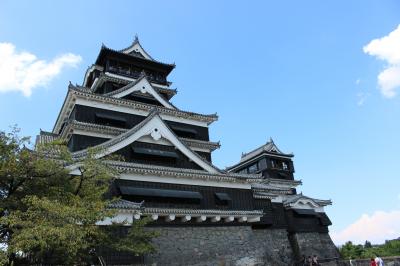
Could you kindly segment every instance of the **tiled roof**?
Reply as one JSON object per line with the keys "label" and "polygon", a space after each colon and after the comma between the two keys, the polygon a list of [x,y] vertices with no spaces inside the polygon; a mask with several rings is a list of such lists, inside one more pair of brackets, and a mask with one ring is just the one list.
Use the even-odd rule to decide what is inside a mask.
{"label": "tiled roof", "polygon": [[[130,53],[132,54],[121,52],[124,50],[117,50],[110,48],[103,44],[102,44],[100,52],[98,57],[96,60],[96,62],[98,62],[101,51],[106,50],[116,53],[119,53],[124,55],[133,57],[152,62],[169,67],[173,69],[176,66],[175,63],[169,64],[171,63],[166,63],[156,60],[152,59],[148,59],[143,56],[139,56],[135,53]],[[126,49],[128,49],[127,47]]]}
{"label": "tiled roof", "polygon": [[244,216],[259,216],[263,215],[263,211],[261,210],[218,210],[196,209],[184,209],[154,208],[145,208],[143,211],[144,214],[154,214],[152,213],[161,214],[169,214],[171,213],[181,215],[210,215],[231,216],[237,215]]}
{"label": "tiled roof", "polygon": [[120,209],[135,210],[139,210],[143,208],[143,203],[145,202],[136,203],[138,202],[133,202],[122,199],[118,199],[110,204],[109,207],[109,208],[116,209]]}
{"label": "tiled roof", "polygon": [[40,130],[40,134],[36,136],[36,141],[35,145],[42,144],[46,144],[51,142],[59,138],[59,135],[54,133]]}
{"label": "tiled roof", "polygon": [[161,114],[165,114],[172,115],[180,117],[188,117],[196,119],[210,123],[217,120],[218,118],[217,114],[201,114],[180,110],[172,109],[160,106],[156,106],[149,104],[147,104],[130,100],[115,98],[97,94],[92,93],[88,88],[77,86],[70,84],[69,87],[69,91],[74,94],[84,97],[109,103],[114,103],[120,105],[124,105],[138,109],[143,110],[148,110],[157,109]]}
{"label": "tiled roof", "polygon": [[262,154],[265,153],[270,155],[274,155],[286,157],[292,157],[295,155],[291,154],[287,154],[282,152],[276,145],[271,138],[267,143],[247,153],[243,153],[239,162],[233,166],[227,167],[227,170],[230,171],[235,168],[236,168],[241,165]]}
{"label": "tiled roof", "polygon": [[265,144],[247,153],[242,154],[241,158],[240,163],[244,162],[264,152],[284,156],[293,157],[293,154],[286,154],[284,153],[280,150],[279,149],[273,141],[272,139]]}
{"label": "tiled roof", "polygon": [[217,173],[210,173],[206,171],[202,170],[169,167],[126,162],[114,161],[108,161],[107,163],[111,166],[124,172],[132,172],[146,174],[151,174],[159,176],[169,176],[186,178],[203,179],[211,181],[222,181],[235,182],[248,183],[257,182],[261,181],[261,175],[243,174],[229,173],[225,172]]}

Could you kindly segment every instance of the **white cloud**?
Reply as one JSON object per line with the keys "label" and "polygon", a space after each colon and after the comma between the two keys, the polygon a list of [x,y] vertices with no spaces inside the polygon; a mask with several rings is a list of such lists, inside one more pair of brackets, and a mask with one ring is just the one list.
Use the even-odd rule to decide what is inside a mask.
{"label": "white cloud", "polygon": [[[400,88],[400,64],[397,66],[392,66],[387,68],[378,75],[378,83],[380,87],[382,93],[385,97],[390,98],[394,97],[396,94],[396,89]],[[399,49],[400,51],[400,47],[399,45]]]}
{"label": "white cloud", "polygon": [[368,54],[376,57],[382,60],[387,62],[388,65],[385,68],[378,76],[378,84],[382,94],[388,98],[393,98],[396,94],[396,90],[400,88],[400,24],[397,28],[386,36],[373,40],[363,47],[363,51]]}
{"label": "white cloud", "polygon": [[64,67],[76,67],[82,60],[81,56],[70,53],[64,54],[55,58],[49,62],[38,59],[35,55],[28,52],[18,52],[13,44],[9,43],[0,43],[0,92],[21,91],[25,96],[29,97],[31,94],[33,89],[41,86],[45,86],[55,77],[59,74]]}
{"label": "white cloud", "polygon": [[373,40],[363,48],[364,52],[377,57],[382,60],[388,61],[388,63],[393,65],[400,63],[400,52],[399,48],[400,44],[400,24],[396,29],[387,35],[381,38]]}
{"label": "white cloud", "polygon": [[361,83],[361,79],[357,79],[355,82],[356,85],[359,85]]}
{"label": "white cloud", "polygon": [[386,240],[394,239],[400,237],[400,210],[396,210],[388,212],[377,211],[371,215],[364,214],[356,221],[343,230],[338,232],[333,232],[331,235],[334,242],[338,245],[343,244],[348,241],[352,241],[353,243],[362,244],[367,240],[368,240],[375,244],[384,243],[385,239]]}

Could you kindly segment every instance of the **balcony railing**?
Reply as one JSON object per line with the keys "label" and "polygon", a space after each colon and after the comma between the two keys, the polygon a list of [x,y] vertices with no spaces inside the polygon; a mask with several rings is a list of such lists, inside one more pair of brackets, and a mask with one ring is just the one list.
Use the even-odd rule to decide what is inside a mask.
{"label": "balcony railing", "polygon": [[[129,68],[125,68],[112,66],[108,66],[107,71],[117,74],[125,76],[136,79],[140,77],[141,73],[141,71],[135,70]],[[167,83],[166,78],[161,75],[156,75],[152,73],[146,73],[147,76],[150,81],[153,82],[162,84],[166,84]]]}

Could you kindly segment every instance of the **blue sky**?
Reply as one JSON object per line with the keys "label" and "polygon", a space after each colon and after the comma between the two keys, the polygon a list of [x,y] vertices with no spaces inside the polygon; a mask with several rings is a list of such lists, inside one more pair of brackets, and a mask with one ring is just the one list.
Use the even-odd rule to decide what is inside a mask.
{"label": "blue sky", "polygon": [[[0,43],[12,50],[13,55],[26,52],[37,57],[26,59],[33,61],[41,60],[33,70],[31,83],[22,85],[31,89],[31,94],[10,88],[20,86],[10,81],[9,68],[4,66],[0,76],[0,130],[7,130],[9,125],[18,124],[24,135],[36,136],[40,129],[51,130],[63,101],[69,81],[81,84],[86,68],[94,62],[101,44],[117,49],[128,47],[137,33],[146,51],[158,60],[178,64],[169,78],[180,93],[171,101],[181,109],[204,113],[218,113],[220,119],[211,126],[211,140],[221,141],[222,147],[213,154],[214,163],[221,168],[234,164],[240,159],[240,154],[255,148],[272,137],[283,151],[295,153],[296,178],[303,180],[303,186],[298,190],[315,198],[332,199],[334,203],[327,211],[334,224],[331,228],[336,242],[340,243],[346,238],[356,241],[368,239],[378,242],[400,234],[400,176],[399,175],[400,125],[400,90],[395,76],[386,83],[379,83],[378,75],[387,69],[397,71],[400,64],[396,54],[380,50],[380,43],[363,50],[372,40],[386,36],[395,31],[400,23],[400,3],[396,1],[163,1],[14,1],[1,0],[0,5]],[[44,72],[44,81],[35,83],[35,68]],[[364,231],[359,232],[355,229],[362,227]]]}

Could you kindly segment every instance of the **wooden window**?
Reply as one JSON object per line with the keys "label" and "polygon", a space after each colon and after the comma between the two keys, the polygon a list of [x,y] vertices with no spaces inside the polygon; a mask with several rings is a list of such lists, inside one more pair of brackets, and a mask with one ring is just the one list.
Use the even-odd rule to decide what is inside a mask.
{"label": "wooden window", "polygon": [[216,204],[221,205],[228,205],[232,200],[228,194],[226,193],[215,193],[216,203]]}
{"label": "wooden window", "polygon": [[271,160],[271,167],[274,169],[284,170],[286,171],[290,170],[289,167],[289,166],[288,162],[272,159]]}
{"label": "wooden window", "polygon": [[112,126],[116,127],[125,128],[126,126],[126,119],[114,115],[103,113],[96,113],[95,116],[95,123],[108,126]]}
{"label": "wooden window", "polygon": [[169,158],[178,159],[179,157],[177,153],[175,152],[169,151],[165,151],[153,149],[145,148],[133,148],[134,153],[140,154],[143,155],[147,155],[161,157],[165,157]]}
{"label": "wooden window", "polygon": [[130,186],[119,186],[119,189],[121,193],[121,195],[136,196],[154,197],[165,198],[172,198],[193,199],[200,200],[203,198],[201,194],[201,193],[193,191],[176,190],[164,189],[144,188],[141,188]]}
{"label": "wooden window", "polygon": [[247,174],[247,168],[244,168],[240,170],[239,169],[238,173],[245,174]]}
{"label": "wooden window", "polygon": [[250,174],[253,173],[257,172],[259,170],[258,165],[258,163],[255,163],[253,164],[248,167],[248,171]]}
{"label": "wooden window", "polygon": [[188,138],[196,138],[197,134],[198,134],[196,129],[192,128],[185,127],[179,126],[174,126],[176,125],[172,126],[171,127],[171,128],[178,136]]}

